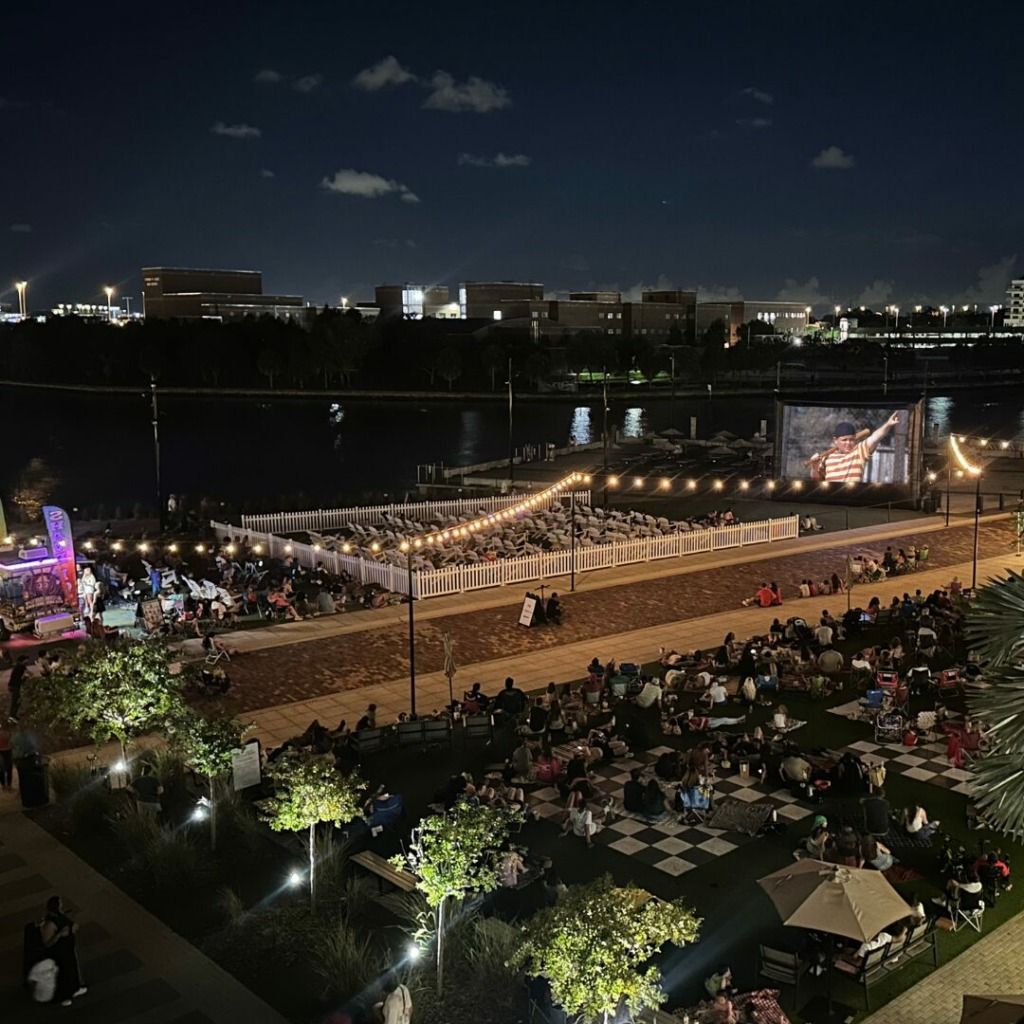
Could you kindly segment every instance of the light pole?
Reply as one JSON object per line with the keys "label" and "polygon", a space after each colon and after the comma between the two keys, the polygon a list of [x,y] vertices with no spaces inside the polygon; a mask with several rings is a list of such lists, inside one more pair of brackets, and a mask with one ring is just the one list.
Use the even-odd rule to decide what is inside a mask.
{"label": "light pole", "polygon": [[570,489],[570,545],[571,555],[570,578],[570,591],[575,592],[576,560],[576,509],[575,488]]}
{"label": "light pole", "polygon": [[976,590],[977,582],[977,568],[979,548],[980,518],[980,486],[982,475],[981,467],[973,471],[976,479],[975,500],[974,527],[973,554],[972,563],[972,591]]}
{"label": "light pole", "polygon": [[899,329],[899,314],[900,310],[898,306],[893,306],[892,309],[895,317],[894,324],[894,332],[898,337]]}
{"label": "light pole", "polygon": [[510,493],[513,489],[514,475],[514,453],[513,430],[513,365],[512,356],[508,357],[508,446],[509,476],[509,487]]}
{"label": "light pole", "polygon": [[16,283],[16,289],[18,294],[19,306],[19,313],[22,318],[27,317],[27,305],[26,301],[27,281],[20,281]]}
{"label": "light pole", "polygon": [[108,317],[108,322],[113,320],[111,303],[114,290],[112,286],[105,286],[103,290],[106,296]]}
{"label": "light pole", "polygon": [[126,304],[126,315],[129,320],[131,316],[130,304],[131,300],[131,296],[125,296],[124,300]]}
{"label": "light pole", "polygon": [[887,351],[883,351],[883,396],[887,396],[888,372],[888,366],[889,356]]}
{"label": "light pole", "polygon": [[608,501],[608,415],[607,368],[603,367],[603,426],[602,433],[603,455],[603,492],[602,505],[607,507]]}
{"label": "light pole", "polygon": [[990,333],[994,333],[994,320],[996,313],[1002,308],[998,305],[992,305],[989,307],[990,313]]}
{"label": "light pole", "polygon": [[415,721],[416,713],[416,682],[415,649],[414,585],[412,562],[412,545],[407,541],[402,541],[399,548],[406,553],[409,639],[408,643],[410,672],[410,716]]}
{"label": "light pole", "polygon": [[945,526],[948,527],[950,523],[950,508],[951,486],[952,464],[952,459],[947,452],[946,494],[945,503]]}
{"label": "light pole", "polygon": [[942,330],[945,334],[947,323],[947,319],[949,311],[949,307],[944,305],[939,307],[942,318]]}

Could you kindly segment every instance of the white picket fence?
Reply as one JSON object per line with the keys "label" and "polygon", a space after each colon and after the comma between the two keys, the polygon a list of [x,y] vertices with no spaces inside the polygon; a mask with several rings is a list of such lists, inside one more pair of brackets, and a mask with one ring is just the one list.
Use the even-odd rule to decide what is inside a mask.
{"label": "white picket fence", "polygon": [[[474,515],[479,512],[489,513],[497,511],[530,497],[529,490],[503,495],[465,499],[456,499],[334,509],[323,509],[242,516],[242,528],[250,532],[257,531],[268,533],[286,534],[310,530],[318,532],[343,528],[349,523],[365,526],[376,525],[385,521],[384,517],[396,515],[423,522],[434,520],[442,516]],[[575,492],[577,503],[590,504],[591,491],[581,489]]]}
{"label": "white picket fence", "polygon": [[[607,545],[577,546],[575,556],[577,573],[731,548],[757,545],[796,538],[799,534],[799,516],[792,516],[720,528],[676,533],[663,537],[638,539]],[[420,599],[568,575],[571,569],[572,551],[565,550],[478,564],[465,564],[436,569],[412,569],[411,580],[413,595]],[[291,554],[304,567],[313,568],[320,562],[331,573],[347,572],[362,582],[373,582],[388,590],[405,595],[409,594],[410,576],[407,568],[332,551],[255,530],[211,521],[211,526],[218,539],[229,538],[237,543],[246,535],[250,544],[260,544],[269,555],[283,558]]]}

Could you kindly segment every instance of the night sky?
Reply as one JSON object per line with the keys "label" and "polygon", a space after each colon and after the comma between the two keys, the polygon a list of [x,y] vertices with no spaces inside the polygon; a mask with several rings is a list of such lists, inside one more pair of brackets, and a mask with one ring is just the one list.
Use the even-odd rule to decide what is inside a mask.
{"label": "night sky", "polygon": [[299,293],[316,302],[370,299],[375,282],[498,279],[540,280],[550,289],[654,285],[699,286],[707,296],[779,297],[831,303],[1001,302],[1008,277],[1024,271],[1024,6],[1018,3],[827,2],[354,4],[334,3],[20,4],[3,10],[4,54],[0,72],[0,301],[13,301],[13,280],[27,277],[33,310],[60,301],[100,301],[103,283],[138,297],[140,265],[151,264],[261,268],[268,292]]}

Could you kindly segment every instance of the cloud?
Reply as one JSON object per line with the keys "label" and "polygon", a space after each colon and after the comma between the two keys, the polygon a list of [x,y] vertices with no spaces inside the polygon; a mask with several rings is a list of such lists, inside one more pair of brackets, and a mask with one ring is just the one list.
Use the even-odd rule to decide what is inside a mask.
{"label": "cloud", "polygon": [[244,123],[234,124],[227,124],[222,121],[217,121],[210,128],[211,133],[237,140],[256,139],[261,137],[261,129]]}
{"label": "cloud", "polygon": [[1015,254],[1003,258],[995,263],[979,268],[976,284],[966,289],[954,298],[957,303],[987,305],[1004,303],[1009,283],[1016,275],[1017,256]]}
{"label": "cloud", "polygon": [[894,288],[893,282],[880,279],[876,279],[863,290],[856,301],[855,305],[868,307],[872,309],[886,305],[891,298]]}
{"label": "cloud", "polygon": [[727,286],[719,284],[711,284],[707,285],[697,284],[696,289],[699,302],[735,302],[743,300],[743,292],[736,286]]}
{"label": "cloud", "polygon": [[319,87],[323,81],[323,74],[316,73],[303,76],[295,80],[292,84],[293,89],[301,93],[310,93]]}
{"label": "cloud", "polygon": [[458,82],[446,71],[435,71],[429,82],[430,92],[423,104],[423,108],[451,112],[469,112],[484,113],[505,108],[511,105],[511,101],[506,90],[502,86],[471,75],[465,82]]}
{"label": "cloud", "polygon": [[774,104],[774,95],[766,91],[753,86],[750,86],[740,90],[740,94],[751,98],[758,102],[766,105],[770,105]]}
{"label": "cloud", "polygon": [[372,241],[372,245],[378,248],[394,249],[403,248],[412,249],[417,248],[417,243],[411,238],[402,239],[390,238],[379,238]]}
{"label": "cloud", "polygon": [[263,68],[254,75],[253,81],[257,83],[266,84],[274,84],[278,83],[282,80],[283,76],[280,72],[270,68]]}
{"label": "cloud", "polygon": [[812,166],[817,169],[831,169],[842,170],[852,168],[855,162],[853,157],[838,146],[832,145],[821,150],[811,161]]}
{"label": "cloud", "polygon": [[388,55],[376,64],[362,70],[352,79],[352,86],[367,92],[374,92],[390,86],[399,86],[411,81],[417,81],[417,76],[402,66],[398,60],[392,55]]}
{"label": "cloud", "polygon": [[276,176],[274,171],[265,167],[260,170],[260,177],[266,179],[274,179]]}
{"label": "cloud", "polygon": [[463,166],[505,168],[530,166],[531,158],[524,154],[518,154],[508,155],[499,152],[494,158],[467,153],[460,153],[457,160],[458,165]]}
{"label": "cloud", "polygon": [[752,118],[741,118],[736,120],[736,124],[745,127],[760,129],[771,127],[772,123],[772,119],[763,117],[756,117]]}
{"label": "cloud", "polygon": [[419,203],[419,199],[407,186],[391,179],[387,179],[382,176],[349,168],[338,170],[331,178],[325,177],[321,180],[320,187],[329,192],[366,198],[377,198],[390,194],[398,194],[402,201],[408,203]]}
{"label": "cloud", "polygon": [[791,278],[786,279],[784,287],[778,292],[776,297],[778,301],[799,302],[813,306],[831,305],[831,296],[824,294],[821,290],[818,276],[812,276],[806,281],[801,283]]}
{"label": "cloud", "polygon": [[32,225],[27,223],[14,223],[9,226],[9,230],[14,233],[26,234],[32,232]]}

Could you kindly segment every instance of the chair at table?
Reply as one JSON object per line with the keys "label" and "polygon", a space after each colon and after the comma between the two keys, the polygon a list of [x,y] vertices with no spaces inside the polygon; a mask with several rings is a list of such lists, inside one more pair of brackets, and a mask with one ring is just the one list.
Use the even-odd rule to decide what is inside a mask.
{"label": "chair at table", "polygon": [[794,953],[777,950],[760,944],[758,974],[778,984],[794,986],[794,1010],[799,1009],[800,1004],[799,997],[801,980],[811,966]]}

